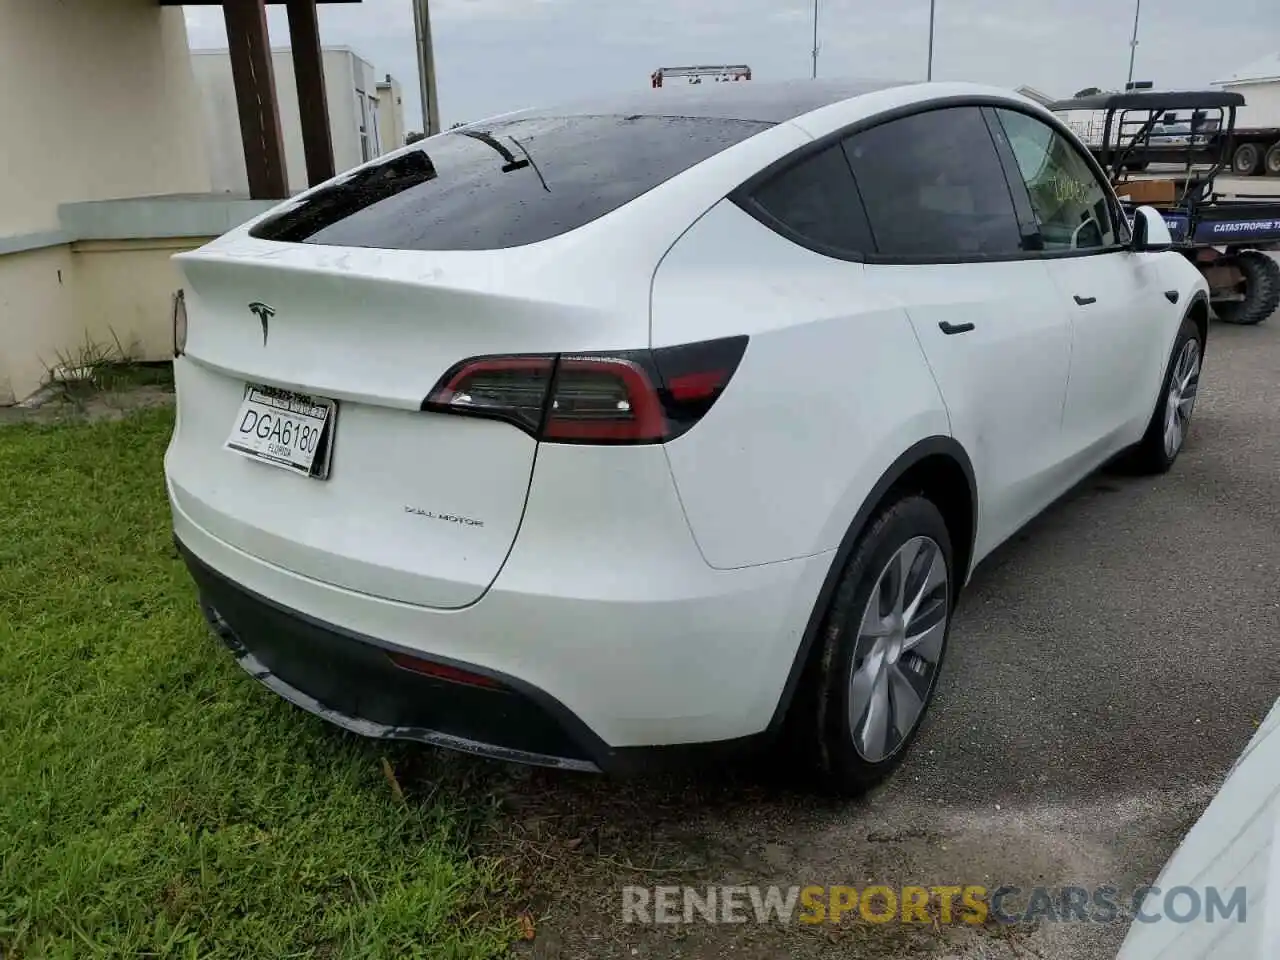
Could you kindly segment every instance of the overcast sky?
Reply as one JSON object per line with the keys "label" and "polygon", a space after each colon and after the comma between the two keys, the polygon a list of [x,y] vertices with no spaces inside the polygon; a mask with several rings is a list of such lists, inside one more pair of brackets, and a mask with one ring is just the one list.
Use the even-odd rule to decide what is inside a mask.
{"label": "overcast sky", "polygon": [[[431,0],[441,116],[444,125],[600,92],[645,88],[654,68],[698,63],[747,63],[758,80],[809,76],[813,0]],[[1134,0],[937,0],[933,78],[986,82],[1012,87],[1026,83],[1055,96],[1066,96],[1085,86],[1118,87],[1126,81]],[[1165,87],[1203,86],[1280,47],[1280,3],[1275,0],[1144,0],[1134,77]],[[923,79],[926,66],[929,0],[819,0],[819,76]],[[411,0],[365,0],[320,7],[321,39],[325,45],[345,45],[402,83],[407,128],[421,128]],[[225,47],[225,31],[219,7],[186,8],[191,47]],[[282,4],[269,12],[272,45],[288,45],[287,23]]]}

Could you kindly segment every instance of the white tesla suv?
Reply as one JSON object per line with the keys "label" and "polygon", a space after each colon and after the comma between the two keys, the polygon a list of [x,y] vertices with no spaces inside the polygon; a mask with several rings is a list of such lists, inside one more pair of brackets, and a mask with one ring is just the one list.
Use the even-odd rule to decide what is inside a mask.
{"label": "white tesla suv", "polygon": [[210,622],[250,673],[291,702],[361,734],[423,741],[528,763],[612,771],[764,743],[782,733],[838,789],[864,790],[900,761],[937,684],[956,598],[976,562],[1089,472],[1122,453],[1147,470],[1166,470],[1180,451],[1195,400],[1208,315],[1205,285],[1149,208],[1128,221],[1097,164],[1053,115],[1014,94],[967,84],[750,83],[689,88],[505,116],[423,140],[319,186],[178,260],[186,308],[176,324],[177,423],[165,463],[175,531]]}

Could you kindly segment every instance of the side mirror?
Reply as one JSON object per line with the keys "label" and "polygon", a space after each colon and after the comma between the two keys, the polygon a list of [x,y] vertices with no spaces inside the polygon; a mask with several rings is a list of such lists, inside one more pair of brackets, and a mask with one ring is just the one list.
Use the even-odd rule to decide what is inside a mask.
{"label": "side mirror", "polygon": [[1159,211],[1149,206],[1140,206],[1135,212],[1132,227],[1131,249],[1137,252],[1156,252],[1168,250],[1172,247],[1172,237],[1168,227]]}

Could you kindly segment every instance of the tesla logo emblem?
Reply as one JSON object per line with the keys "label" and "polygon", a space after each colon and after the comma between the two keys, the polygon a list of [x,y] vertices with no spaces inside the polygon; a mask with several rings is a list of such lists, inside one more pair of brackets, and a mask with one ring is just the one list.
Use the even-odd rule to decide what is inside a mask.
{"label": "tesla logo emblem", "polygon": [[263,339],[263,345],[265,346],[267,342],[269,319],[275,315],[275,309],[264,303],[255,301],[248,305],[249,310],[259,318],[262,327]]}

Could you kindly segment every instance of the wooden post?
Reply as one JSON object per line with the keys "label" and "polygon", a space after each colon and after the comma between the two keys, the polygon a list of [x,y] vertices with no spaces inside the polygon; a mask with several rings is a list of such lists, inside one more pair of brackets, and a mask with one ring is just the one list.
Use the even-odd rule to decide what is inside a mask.
{"label": "wooden post", "polygon": [[430,21],[429,0],[414,0],[413,7],[414,11],[423,119],[423,131],[427,137],[440,133],[440,128],[433,46]]}
{"label": "wooden post", "polygon": [[309,185],[314,186],[333,177],[335,170],[317,15],[316,0],[286,0],[304,151]]}
{"label": "wooden post", "polygon": [[223,6],[250,193],[253,199],[282,199],[289,196],[283,144],[268,35],[264,0],[224,0]]}

